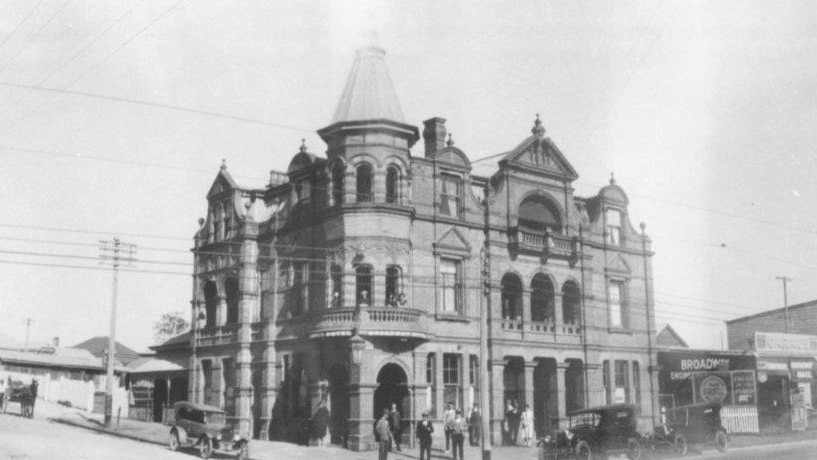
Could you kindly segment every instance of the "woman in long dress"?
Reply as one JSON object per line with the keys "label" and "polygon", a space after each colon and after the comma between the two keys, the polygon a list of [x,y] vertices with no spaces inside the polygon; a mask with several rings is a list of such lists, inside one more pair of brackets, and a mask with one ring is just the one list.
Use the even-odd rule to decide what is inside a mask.
{"label": "woman in long dress", "polygon": [[523,435],[523,442],[525,446],[530,447],[532,442],[534,427],[534,420],[533,413],[529,405],[526,404],[520,418],[522,435]]}

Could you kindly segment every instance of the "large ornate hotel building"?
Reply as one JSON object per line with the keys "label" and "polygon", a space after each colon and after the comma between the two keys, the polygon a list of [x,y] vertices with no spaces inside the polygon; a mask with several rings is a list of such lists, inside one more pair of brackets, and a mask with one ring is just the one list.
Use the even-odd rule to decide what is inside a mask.
{"label": "large ornate hotel building", "polygon": [[[258,438],[294,439],[317,412],[329,420],[329,439],[359,450],[374,446],[373,419],[385,407],[396,401],[406,421],[405,440],[414,439],[409,427],[426,410],[439,419],[446,403],[465,408],[479,402],[480,391],[488,391],[491,438],[498,443],[506,399],[533,408],[538,433],[563,424],[569,411],[586,406],[621,402],[637,404],[644,422],[655,416],[657,385],[652,339],[654,331],[650,240],[631,224],[626,193],[612,180],[593,197],[573,196],[577,172],[547,134],[537,115],[528,137],[507,134],[516,147],[497,157],[497,168],[489,175],[474,174],[469,156],[446,137],[445,118],[429,118],[420,129],[405,121],[386,68],[383,50],[372,47],[359,50],[331,123],[317,132],[327,145],[325,157],[314,154],[303,144],[284,172],[273,172],[266,188],[240,187],[223,165],[207,195],[207,215],[195,237],[192,316],[197,326],[188,340],[157,347],[159,353],[185,353],[189,362],[189,399],[221,407],[241,418]],[[480,318],[485,310],[487,353],[480,361]],[[480,374],[488,372],[488,388],[480,388]]]}

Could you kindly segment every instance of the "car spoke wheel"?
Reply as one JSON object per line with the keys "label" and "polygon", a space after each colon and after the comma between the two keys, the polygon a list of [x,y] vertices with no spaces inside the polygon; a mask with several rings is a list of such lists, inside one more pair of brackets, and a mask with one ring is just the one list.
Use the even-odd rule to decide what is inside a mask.
{"label": "car spoke wheel", "polygon": [[628,442],[629,453],[628,451],[628,458],[631,460],[642,460],[644,457],[644,452],[642,444],[639,440],[633,439]]}
{"label": "car spoke wheel", "polygon": [[199,454],[202,459],[209,459],[212,454],[213,449],[212,442],[208,437],[205,436],[200,439],[199,444]]}
{"label": "car spoke wheel", "polygon": [[180,443],[178,434],[174,431],[175,432],[171,432],[169,440],[169,450],[174,451],[178,450]]}
{"label": "car spoke wheel", "polygon": [[688,450],[688,446],[685,437],[681,434],[676,434],[674,441],[674,447],[677,454],[681,455],[685,455]]}
{"label": "car spoke wheel", "polygon": [[579,441],[576,446],[576,456],[578,460],[593,460],[593,455],[592,450],[589,444],[585,441]]}
{"label": "car spoke wheel", "polygon": [[717,449],[721,452],[725,452],[728,447],[728,437],[724,430],[719,430],[715,436],[715,442]]}

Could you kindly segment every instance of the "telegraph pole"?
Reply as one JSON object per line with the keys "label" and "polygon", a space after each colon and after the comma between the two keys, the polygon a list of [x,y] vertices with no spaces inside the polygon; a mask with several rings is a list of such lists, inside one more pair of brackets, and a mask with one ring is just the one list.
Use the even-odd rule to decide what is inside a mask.
{"label": "telegraph pole", "polygon": [[789,321],[788,312],[787,289],[787,283],[794,280],[785,276],[776,276],[775,278],[782,281],[783,285],[784,303],[784,309],[785,331],[787,333],[789,333]]}
{"label": "telegraph pole", "polygon": [[491,281],[490,229],[489,200],[490,186],[486,183],[484,187],[484,218],[485,222],[484,233],[484,245],[481,252],[483,291],[484,299],[480,304],[480,321],[479,336],[480,340],[479,359],[481,370],[479,377],[481,416],[481,430],[482,460],[491,460],[491,430],[490,422],[491,418],[489,368],[490,370],[490,356],[488,346],[490,307]]}
{"label": "telegraph pole", "polygon": [[26,326],[26,333],[25,348],[28,349],[30,344],[29,340],[30,336],[30,328],[32,324],[35,321],[30,317],[23,320]]}
{"label": "telegraph pole", "polygon": [[118,284],[118,276],[119,268],[122,263],[129,264],[135,261],[134,255],[136,246],[133,244],[121,242],[117,237],[112,240],[100,241],[100,258],[102,263],[110,264],[112,269],[112,286],[111,309],[110,326],[106,365],[107,370],[104,424],[106,428],[111,428],[112,424],[113,400],[113,389],[115,354],[115,341],[116,319]]}

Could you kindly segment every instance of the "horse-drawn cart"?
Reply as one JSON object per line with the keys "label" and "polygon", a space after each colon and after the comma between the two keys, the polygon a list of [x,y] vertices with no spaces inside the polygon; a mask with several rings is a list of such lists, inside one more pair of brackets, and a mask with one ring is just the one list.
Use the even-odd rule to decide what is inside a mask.
{"label": "horse-drawn cart", "polygon": [[32,380],[32,384],[26,385],[21,381],[14,381],[10,379],[10,381],[6,388],[2,403],[2,413],[5,414],[9,408],[9,403],[18,403],[20,406],[20,412],[22,416],[32,418],[33,416],[38,384],[36,380]]}

